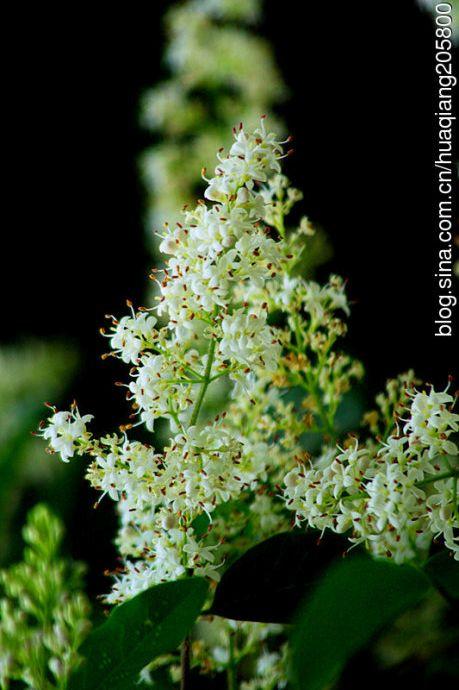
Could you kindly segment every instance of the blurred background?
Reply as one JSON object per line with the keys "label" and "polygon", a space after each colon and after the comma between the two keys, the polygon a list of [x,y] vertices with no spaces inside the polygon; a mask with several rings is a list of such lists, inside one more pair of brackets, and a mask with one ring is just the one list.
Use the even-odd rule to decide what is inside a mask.
{"label": "blurred background", "polygon": [[[147,274],[153,262],[145,222],[149,223],[148,198],[141,172],[144,151],[162,139],[143,126],[139,105],[145,92],[170,74],[162,57],[165,43],[164,15],[173,3],[159,1],[114,7],[18,8],[7,28],[13,40],[8,56],[5,141],[7,185],[3,250],[2,292],[4,296],[0,396],[1,429],[0,490],[0,564],[16,559],[20,551],[19,527],[29,506],[44,498],[64,517],[71,555],[88,563],[88,587],[93,596],[109,588],[102,571],[115,565],[116,554],[111,542],[115,521],[112,505],[104,500],[94,512],[95,494],[85,485],[83,460],[65,466],[44,454],[42,443],[29,435],[46,412],[41,403],[48,399],[66,406],[75,397],[82,411],[96,414],[97,431],[109,430],[126,419],[126,404],[112,383],[126,374],[117,361],[100,361],[107,344],[99,334],[106,313],[124,314],[126,297],[141,305],[146,300]],[[349,3],[303,3],[267,0],[255,32],[269,41],[287,91],[273,109],[294,137],[295,155],[288,160],[286,173],[304,193],[303,211],[328,235],[327,261],[317,269],[318,280],[334,271],[348,278],[348,291],[353,304],[347,348],[366,364],[369,397],[380,390],[387,378],[411,367],[424,379],[442,386],[454,371],[456,340],[433,338],[435,233],[433,36],[432,17],[414,2],[374,3],[367,8]]]}

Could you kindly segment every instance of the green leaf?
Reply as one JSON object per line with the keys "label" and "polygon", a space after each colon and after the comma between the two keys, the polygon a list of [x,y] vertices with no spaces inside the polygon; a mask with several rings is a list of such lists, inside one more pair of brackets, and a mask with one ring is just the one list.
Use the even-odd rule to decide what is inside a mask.
{"label": "green leaf", "polygon": [[124,690],[135,686],[140,671],[157,656],[174,651],[183,639],[202,609],[208,590],[207,583],[202,578],[192,577],[187,579],[158,585],[143,592],[114,609],[106,622],[95,630],[84,643],[80,650],[84,660],[80,668],[71,678],[68,690]]}
{"label": "green leaf", "polygon": [[345,546],[343,538],[330,532],[322,538],[319,531],[310,530],[302,533],[290,532],[278,534],[251,548],[228,568],[217,587],[210,613],[237,620],[279,623],[289,622],[303,599],[306,592],[317,580],[329,564],[343,553]]}
{"label": "green leaf", "polygon": [[443,551],[430,558],[425,566],[425,570],[434,584],[445,597],[449,600],[459,600],[459,561],[454,560],[451,552]]}
{"label": "green leaf", "polygon": [[339,675],[348,659],[367,644],[376,633],[404,610],[418,602],[429,589],[429,581],[423,572],[407,565],[399,565],[383,560],[374,560],[364,556],[346,558],[330,568],[301,609],[292,636],[292,680],[298,690],[322,690],[330,685]]}

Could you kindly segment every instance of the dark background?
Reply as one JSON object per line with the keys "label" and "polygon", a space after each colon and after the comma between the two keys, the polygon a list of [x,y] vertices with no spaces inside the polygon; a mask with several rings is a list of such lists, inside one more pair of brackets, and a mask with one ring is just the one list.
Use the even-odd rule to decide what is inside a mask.
{"label": "dark background", "polygon": [[[145,246],[142,219],[143,194],[137,168],[137,157],[153,138],[138,127],[138,103],[141,92],[166,74],[161,62],[163,39],[161,17],[169,3],[156,1],[106,10],[67,6],[59,15],[52,9],[18,10],[8,29],[13,45],[8,55],[7,124],[4,133],[7,191],[3,238],[3,313],[1,338],[5,343],[32,336],[65,338],[82,351],[82,366],[68,398],[77,397],[81,410],[95,412],[100,429],[109,430],[124,419],[125,405],[112,383],[123,367],[98,359],[106,344],[97,332],[107,313],[124,314],[126,296],[141,304],[150,260]],[[295,138],[296,155],[289,160],[287,172],[296,186],[305,191],[304,207],[309,216],[327,230],[335,250],[334,258],[319,277],[333,270],[347,277],[350,297],[355,302],[350,323],[349,349],[366,363],[370,392],[379,390],[387,377],[413,366],[422,378],[443,385],[454,366],[452,339],[433,338],[433,265],[435,249],[433,151],[433,31],[430,17],[411,2],[360,4],[282,1],[266,3],[265,22],[259,31],[270,39],[292,98],[279,110]],[[112,507],[107,500],[95,515],[91,508],[94,497],[81,480],[76,510],[69,526],[73,554],[90,562],[90,587],[99,592],[108,588],[100,573],[114,559],[109,542],[113,526]]]}

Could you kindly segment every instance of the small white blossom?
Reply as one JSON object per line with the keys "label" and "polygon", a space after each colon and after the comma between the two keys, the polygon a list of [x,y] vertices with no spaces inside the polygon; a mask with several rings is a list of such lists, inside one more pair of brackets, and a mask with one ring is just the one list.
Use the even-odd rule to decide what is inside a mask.
{"label": "small white blossom", "polygon": [[156,319],[145,311],[140,313],[122,317],[119,321],[113,319],[112,334],[110,340],[111,347],[115,354],[121,358],[125,363],[136,363],[140,354],[144,349],[152,344]]}
{"label": "small white blossom", "polygon": [[[375,555],[393,557],[397,563],[413,559],[426,552],[433,536],[442,536],[446,547],[459,559],[458,529],[459,525],[457,471],[442,460],[446,455],[458,457],[457,446],[448,440],[451,433],[457,430],[459,416],[450,411],[455,399],[445,392],[438,393],[431,389],[430,394],[413,392],[404,426],[404,435],[392,435],[377,447],[371,443],[360,448],[357,441],[335,458],[309,467],[299,466],[290,471],[284,478],[286,506],[295,512],[296,522],[306,521],[309,526],[321,529],[329,528],[337,532],[351,532],[350,538],[353,543],[363,542]],[[447,470],[442,478],[435,481],[442,468]]]}
{"label": "small white blossom", "polygon": [[247,311],[243,309],[239,309],[232,314],[224,315],[221,324],[222,336],[219,346],[219,352],[223,358],[239,363],[250,369],[254,367],[262,367],[272,371],[276,366],[280,353],[280,344],[274,332],[266,322],[266,312]]}
{"label": "small white blossom", "polygon": [[52,451],[58,453],[64,462],[68,462],[73,457],[78,446],[78,442],[89,437],[86,426],[94,417],[88,414],[81,416],[76,405],[69,411],[55,411],[53,415],[49,418],[47,424],[41,431],[41,435],[49,441],[49,446]]}
{"label": "small white blossom", "polygon": [[[155,420],[160,417],[166,417],[171,415],[171,401],[173,401],[173,413],[179,413],[187,409],[192,403],[186,383],[187,379],[183,377],[183,366],[169,357],[147,353],[141,359],[138,367],[134,375],[134,380],[129,384],[129,388],[141,418],[148,430],[153,431]],[[183,378],[183,383],[179,382]]]}
{"label": "small white blossom", "polygon": [[408,435],[409,445],[416,447],[428,447],[429,458],[433,458],[437,454],[445,454],[456,455],[458,451],[456,444],[448,439],[450,435],[459,430],[459,415],[452,412],[447,406],[452,402],[452,398],[447,392],[436,392],[432,387],[428,394],[424,391],[415,393],[412,398],[410,419],[404,424],[404,433]]}

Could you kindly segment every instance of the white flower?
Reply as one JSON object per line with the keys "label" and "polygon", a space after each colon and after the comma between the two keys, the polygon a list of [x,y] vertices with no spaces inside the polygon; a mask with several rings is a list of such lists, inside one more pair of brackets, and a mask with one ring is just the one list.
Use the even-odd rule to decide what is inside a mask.
{"label": "white flower", "polygon": [[161,473],[160,466],[162,458],[151,446],[147,446],[138,442],[114,436],[102,438],[92,452],[95,457],[87,472],[87,477],[92,486],[117,501],[122,497],[129,509],[136,509],[141,508],[146,504],[154,505],[159,499],[161,486],[157,480]]}
{"label": "white flower", "polygon": [[413,393],[411,407],[411,414],[404,426],[404,433],[408,434],[408,439],[411,446],[428,448],[429,459],[438,454],[445,454],[456,455],[458,451],[456,444],[448,439],[451,433],[459,431],[459,415],[452,412],[448,407],[454,405],[454,398],[446,392],[436,392],[432,387],[428,395],[425,391]]}
{"label": "white flower", "polygon": [[299,278],[287,275],[283,275],[281,283],[277,286],[273,285],[271,294],[274,302],[277,307],[285,310],[292,305],[295,301],[301,281]]}
{"label": "white flower", "polygon": [[113,335],[110,336],[110,342],[112,350],[126,363],[136,363],[140,354],[144,349],[152,344],[154,337],[154,328],[157,320],[146,312],[141,312],[130,316],[124,316],[118,321],[114,318],[112,329]]}
{"label": "white flower", "polygon": [[244,458],[243,445],[238,439],[234,438],[226,428],[219,423],[199,429],[190,426],[186,434],[180,433],[172,440],[172,444],[165,453],[164,498],[165,504],[172,510],[193,517],[199,512],[205,511],[209,514],[221,503],[225,502],[238,495],[243,488],[247,488],[254,480],[255,474],[250,472],[250,460]]}
{"label": "white flower", "polygon": [[[141,359],[138,367],[134,374],[134,379],[129,385],[129,389],[132,395],[131,399],[139,410],[141,419],[145,424],[148,430],[153,431],[155,420],[160,417],[167,417],[174,413],[184,412],[192,403],[181,363],[175,361],[163,355],[155,355],[147,352]],[[183,378],[183,384],[179,383]]]}
{"label": "white flower", "polygon": [[138,554],[144,557],[140,560],[126,560],[122,571],[116,577],[112,592],[104,597],[108,603],[119,603],[131,597],[149,587],[166,581],[175,580],[184,575],[187,569],[194,569],[196,574],[216,580],[220,579],[218,569],[221,564],[215,563],[215,552],[217,545],[210,546],[198,543],[191,528],[185,532],[177,527],[161,528],[159,524],[165,515],[160,511],[153,519],[153,530],[148,530],[144,533],[146,550]]}
{"label": "white flower", "polygon": [[453,477],[448,480],[435,482],[434,487],[435,492],[428,498],[427,503],[429,514],[430,529],[436,538],[442,536],[444,540],[446,547],[453,552],[455,560],[459,560],[459,507],[458,503],[459,499],[459,481],[458,477]]}
{"label": "white flower", "polygon": [[[262,535],[267,537],[288,527],[284,517],[280,512],[278,503],[270,496],[266,494],[257,494],[250,506],[250,511],[254,517],[253,522],[260,538]],[[265,454],[269,453],[268,447],[266,447]]]}
{"label": "white flower", "polygon": [[265,676],[269,674],[273,673],[274,669],[276,665],[280,659],[280,655],[276,652],[269,652],[265,651],[257,660],[257,673],[261,676]]}
{"label": "white flower", "polygon": [[435,481],[435,474],[441,475],[441,460],[445,452],[457,457],[457,447],[447,439],[458,427],[458,416],[448,408],[454,403],[453,397],[444,392],[439,394],[432,389],[429,394],[414,392],[403,428],[405,435],[392,435],[378,445],[370,442],[360,449],[357,441],[334,459],[323,460],[309,469],[297,466],[284,477],[286,506],[296,514],[296,522],[306,521],[312,527],[319,529],[329,528],[337,532],[352,530],[351,541],[355,543],[363,542],[374,555],[392,557],[398,562],[414,559],[427,550],[433,534],[443,537],[445,545],[459,560],[457,493],[457,477],[452,470],[446,472],[444,478]]}
{"label": "white flower", "polygon": [[113,586],[112,592],[105,596],[105,601],[110,604],[118,604],[159,583],[163,580],[176,579],[186,571],[179,561],[180,556],[172,546],[168,553],[162,544],[158,542],[158,560],[151,561],[147,560],[135,561],[136,562],[128,561],[124,564],[124,571],[120,574],[115,576],[115,582]]}
{"label": "white flower", "polygon": [[266,322],[266,312],[241,309],[223,317],[221,324],[222,337],[219,346],[219,353],[223,359],[229,359],[251,369],[255,367],[262,367],[269,370],[274,370],[280,354],[281,346],[272,329]]}
{"label": "white flower", "polygon": [[41,431],[42,436],[49,441],[49,445],[51,450],[60,454],[62,461],[67,462],[73,457],[78,446],[78,441],[86,439],[89,436],[85,425],[93,419],[92,415],[87,415],[81,416],[76,405],[69,411],[55,412],[49,419],[46,426]]}

